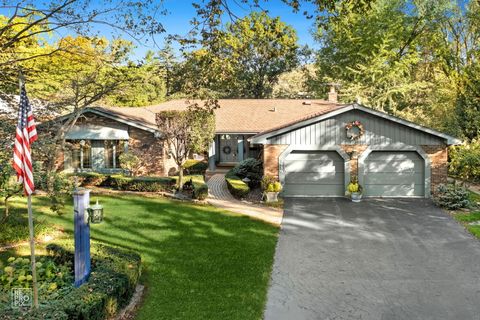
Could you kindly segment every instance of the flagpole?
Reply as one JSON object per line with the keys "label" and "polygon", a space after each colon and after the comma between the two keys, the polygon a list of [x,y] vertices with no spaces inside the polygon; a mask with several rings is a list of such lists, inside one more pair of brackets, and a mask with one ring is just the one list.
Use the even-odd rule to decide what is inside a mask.
{"label": "flagpole", "polygon": [[31,262],[32,272],[33,289],[34,307],[38,308],[39,304],[38,303],[38,290],[37,286],[36,267],[35,251],[34,234],[33,217],[32,208],[31,195],[28,195],[27,201],[28,205],[28,217],[30,237]]}
{"label": "flagpole", "polygon": [[[38,298],[37,275],[36,270],[35,247],[34,236],[33,215],[32,208],[31,194],[28,194],[27,199],[28,215],[28,219],[30,239],[31,262],[32,276],[33,297],[34,301],[34,307],[37,308],[39,307]],[[22,91],[22,87],[24,84],[24,76],[20,68],[19,73],[19,77],[20,95]]]}

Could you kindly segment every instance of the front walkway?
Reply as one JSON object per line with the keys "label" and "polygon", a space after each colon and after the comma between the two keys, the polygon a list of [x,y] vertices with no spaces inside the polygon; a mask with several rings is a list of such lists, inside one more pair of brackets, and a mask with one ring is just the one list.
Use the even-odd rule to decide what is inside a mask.
{"label": "front walkway", "polygon": [[226,183],[224,174],[215,174],[208,180],[207,184],[209,188],[209,195],[208,202],[214,206],[220,208],[252,217],[276,225],[280,225],[283,215],[282,210],[264,207],[235,199],[230,193]]}

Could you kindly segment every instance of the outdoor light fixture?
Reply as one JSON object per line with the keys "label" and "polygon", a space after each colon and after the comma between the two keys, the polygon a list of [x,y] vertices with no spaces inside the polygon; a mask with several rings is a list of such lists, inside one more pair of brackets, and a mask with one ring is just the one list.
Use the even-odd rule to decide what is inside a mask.
{"label": "outdoor light fixture", "polygon": [[88,211],[90,223],[97,224],[103,222],[103,218],[104,214],[103,206],[99,204],[98,199],[96,203],[96,204],[87,209]]}

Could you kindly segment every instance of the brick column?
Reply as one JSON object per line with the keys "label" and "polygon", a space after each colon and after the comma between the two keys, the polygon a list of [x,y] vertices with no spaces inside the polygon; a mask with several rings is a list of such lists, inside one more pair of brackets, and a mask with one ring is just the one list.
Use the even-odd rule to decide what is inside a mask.
{"label": "brick column", "polygon": [[429,157],[431,164],[431,192],[434,193],[436,189],[439,184],[446,184],[448,175],[448,150],[446,145],[422,145],[421,147]]}
{"label": "brick column", "polygon": [[[358,159],[361,155],[367,148],[368,146],[366,145],[348,144],[344,144],[340,147],[351,157],[350,164],[350,173],[351,177],[350,178],[353,176],[358,176]],[[356,153],[352,159],[352,152]]]}
{"label": "brick column", "polygon": [[264,145],[263,150],[263,157],[264,175],[267,175],[279,178],[279,157],[282,152],[289,146],[287,145],[275,145],[267,144],[269,145]]}

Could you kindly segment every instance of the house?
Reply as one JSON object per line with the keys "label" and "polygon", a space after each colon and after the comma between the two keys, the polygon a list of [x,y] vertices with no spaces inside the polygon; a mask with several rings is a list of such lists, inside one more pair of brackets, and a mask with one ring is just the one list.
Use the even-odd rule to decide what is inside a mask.
{"label": "house", "polygon": [[[246,158],[253,157],[263,159],[265,174],[275,176],[283,183],[285,196],[343,196],[352,175],[357,175],[366,196],[397,197],[428,197],[438,184],[447,182],[447,146],[462,143],[458,139],[442,133],[358,104],[337,104],[334,93],[330,93],[330,100],[311,100],[267,99],[263,100],[245,99],[227,99],[219,101],[220,108],[216,109],[216,134],[208,153],[209,161],[209,171],[214,172],[217,166],[232,166]],[[63,163],[66,170],[114,172],[119,170],[119,154],[130,149],[141,155],[143,174],[164,175],[177,170],[155,124],[155,113],[166,110],[185,110],[189,104],[183,100],[173,100],[154,106],[139,108],[87,108],[76,125],[67,134],[67,139],[73,147],[65,152]]]}

